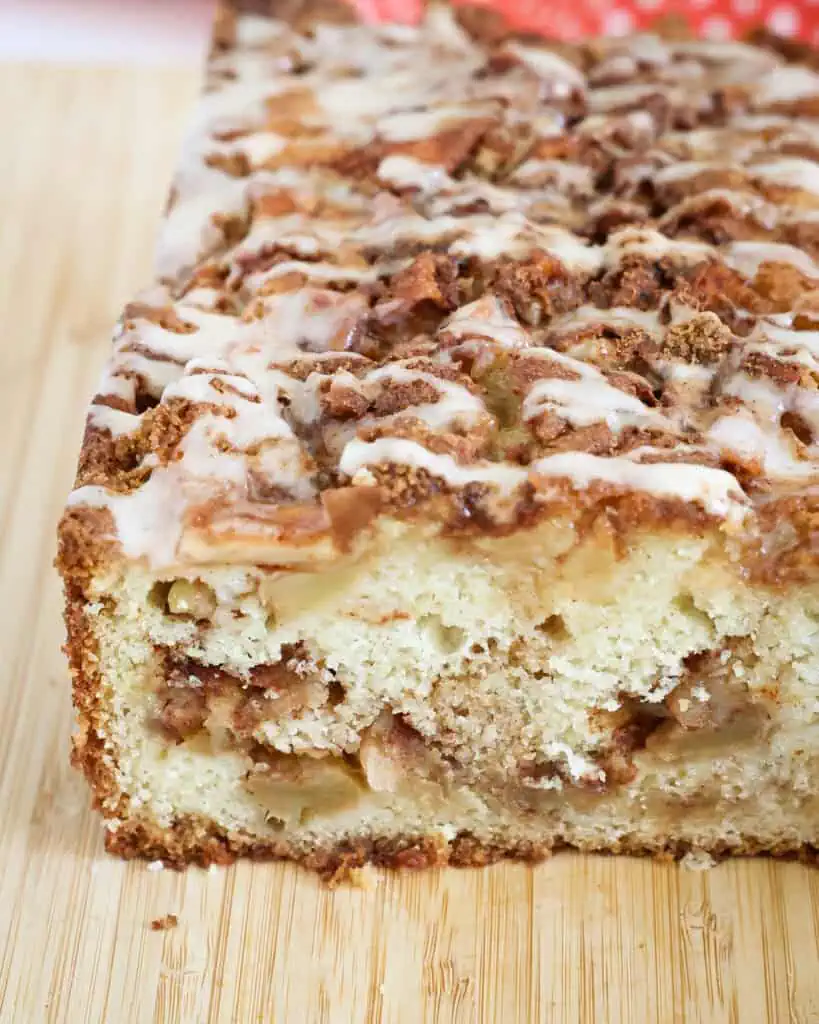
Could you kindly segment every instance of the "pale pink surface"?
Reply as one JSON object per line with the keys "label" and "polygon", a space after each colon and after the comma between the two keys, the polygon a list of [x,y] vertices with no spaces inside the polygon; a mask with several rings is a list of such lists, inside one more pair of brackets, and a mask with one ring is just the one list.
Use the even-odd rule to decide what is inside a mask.
{"label": "pale pink surface", "polygon": [[206,48],[214,5],[213,0],[0,0],[0,59],[133,63],[200,62]]}

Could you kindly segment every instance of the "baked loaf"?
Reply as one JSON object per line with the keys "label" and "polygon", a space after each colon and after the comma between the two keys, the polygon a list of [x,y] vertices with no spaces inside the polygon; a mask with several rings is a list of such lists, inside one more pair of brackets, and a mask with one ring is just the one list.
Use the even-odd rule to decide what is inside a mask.
{"label": "baked loaf", "polygon": [[59,565],[66,585],[68,640],[79,726],[73,752],[105,817],[109,850],[183,866],[248,855],[292,858],[329,873],[369,860],[392,864],[481,863],[499,856],[538,858],[559,845],[613,851],[809,854],[819,840],[819,84],[813,54],[763,38],[753,45],[649,35],[562,45],[513,34],[487,13],[431,6],[421,27],[358,25],[345,7],[282,3],[277,17],[222,7],[204,93],[192,121],[159,239],[155,285],[126,308],[88,418],[75,488],[60,526]]}

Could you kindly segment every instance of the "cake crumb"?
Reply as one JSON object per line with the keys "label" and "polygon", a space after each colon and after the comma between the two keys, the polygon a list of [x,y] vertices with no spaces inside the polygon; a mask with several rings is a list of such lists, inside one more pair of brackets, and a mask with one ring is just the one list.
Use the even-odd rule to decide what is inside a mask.
{"label": "cake crumb", "polygon": [[150,926],[152,931],[166,931],[176,927],[178,923],[178,917],[174,914],[167,914],[163,916],[152,920]]}
{"label": "cake crumb", "polygon": [[716,866],[716,861],[706,850],[690,850],[681,860],[681,866],[687,870],[700,872],[708,870]]}

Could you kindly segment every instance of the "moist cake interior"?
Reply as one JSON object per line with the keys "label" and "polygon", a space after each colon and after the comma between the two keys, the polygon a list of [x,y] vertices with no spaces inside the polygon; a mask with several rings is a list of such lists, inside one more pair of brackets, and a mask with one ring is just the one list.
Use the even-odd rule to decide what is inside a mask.
{"label": "moist cake interior", "polygon": [[526,540],[493,541],[491,561],[480,549],[455,554],[449,544],[412,531],[392,531],[360,561],[320,573],[265,573],[246,565],[168,581],[134,573],[108,588],[95,627],[111,703],[106,728],[136,817],[143,799],[153,819],[168,827],[182,815],[216,821],[229,834],[286,840],[305,854],[362,833],[384,840],[479,838],[483,844],[537,849],[544,842],[619,849],[704,848],[797,846],[812,840],[816,813],[816,627],[819,598],[799,593],[771,608],[768,594],[737,581],[704,539],[647,535],[618,555],[613,536],[579,539],[569,525],[548,525]]}

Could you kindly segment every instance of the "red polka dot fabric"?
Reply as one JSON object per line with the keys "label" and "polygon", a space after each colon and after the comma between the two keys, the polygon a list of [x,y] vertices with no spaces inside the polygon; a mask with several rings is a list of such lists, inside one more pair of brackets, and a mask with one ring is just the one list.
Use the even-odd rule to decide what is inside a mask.
{"label": "red polka dot fabric", "polygon": [[[684,15],[698,34],[716,40],[736,38],[759,26],[765,26],[780,35],[819,44],[819,0],[800,0],[790,3],[779,0],[685,0],[669,3],[664,0],[494,0],[483,0],[483,5],[498,7],[518,26],[561,38],[575,38],[586,35],[620,35],[648,28],[659,15],[673,12]],[[420,13],[421,3],[417,0],[356,0],[357,7],[366,17],[378,20],[415,20]]]}

